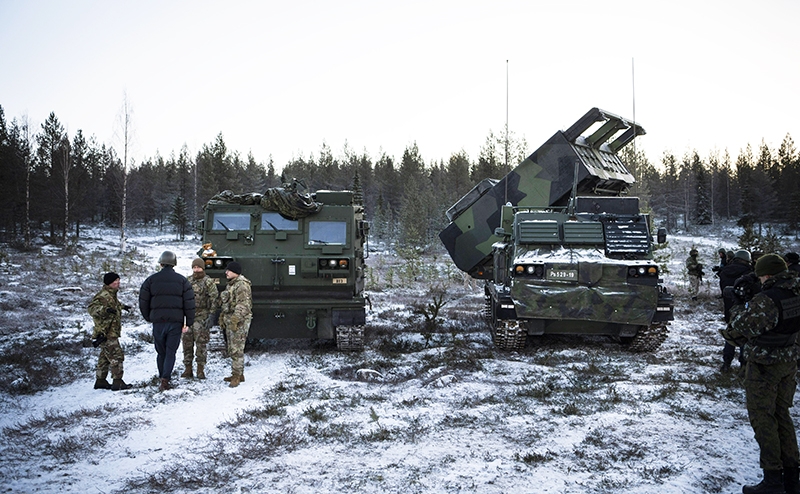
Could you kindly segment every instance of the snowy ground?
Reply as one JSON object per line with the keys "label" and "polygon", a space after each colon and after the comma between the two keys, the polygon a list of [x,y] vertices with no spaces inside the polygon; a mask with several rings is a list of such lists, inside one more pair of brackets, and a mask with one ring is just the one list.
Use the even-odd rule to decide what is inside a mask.
{"label": "snowy ground", "polygon": [[[736,374],[719,374],[722,343],[716,332],[723,325],[715,278],[707,283],[698,303],[687,301],[682,263],[691,245],[697,245],[710,269],[717,247],[735,247],[735,236],[727,231],[703,237],[672,236],[667,284],[676,296],[676,320],[664,345],[653,354],[632,354],[605,338],[553,337],[530,339],[524,353],[497,353],[479,316],[483,288],[467,289],[460,280],[447,283],[449,300],[439,332],[426,333],[412,311],[439,280],[431,273],[414,282],[395,276],[392,288],[372,290],[367,351],[357,354],[340,354],[330,344],[310,341],[268,341],[247,349],[245,383],[232,390],[222,380],[231,368],[220,352],[212,352],[205,381],[174,379],[178,388],[157,393],[154,350],[148,340],[150,328],[137,313],[124,317],[122,345],[126,352],[125,379],[135,387],[123,393],[92,389],[97,350],[80,345],[92,324],[84,308],[99,286],[100,274],[110,268],[123,274],[120,299],[135,306],[139,284],[154,270],[158,254],[167,248],[179,253],[178,271],[187,273],[198,241],[175,242],[170,235],[141,234],[130,240],[136,251],[119,260],[114,232],[93,231],[72,255],[53,248],[26,255],[0,245],[0,310],[0,483],[2,492],[257,492],[310,493],[314,492],[647,493],[740,492],[741,484],[759,479],[757,448],[744,410],[744,395]],[[385,285],[387,271],[402,273],[402,263],[390,255],[374,254],[372,280]],[[179,348],[176,375],[183,370]]]}

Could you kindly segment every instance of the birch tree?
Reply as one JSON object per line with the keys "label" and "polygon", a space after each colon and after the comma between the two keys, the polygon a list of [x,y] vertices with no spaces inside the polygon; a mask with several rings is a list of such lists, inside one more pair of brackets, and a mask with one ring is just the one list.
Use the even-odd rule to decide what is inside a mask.
{"label": "birch tree", "polygon": [[126,93],[123,96],[123,102],[118,117],[115,135],[121,144],[122,150],[122,176],[121,199],[120,236],[120,254],[126,250],[127,208],[127,198],[129,169],[131,165],[130,158],[130,154],[132,150],[133,132],[132,118],[133,112]]}

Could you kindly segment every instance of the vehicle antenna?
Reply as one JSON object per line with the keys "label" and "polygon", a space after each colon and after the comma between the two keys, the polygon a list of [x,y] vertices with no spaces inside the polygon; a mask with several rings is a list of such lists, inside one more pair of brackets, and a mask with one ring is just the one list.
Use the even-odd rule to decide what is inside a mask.
{"label": "vehicle antenna", "polygon": [[506,178],[505,179],[504,204],[508,203],[508,175],[509,171],[508,164],[509,142],[509,86],[508,63],[508,58],[506,61],[506,112],[505,135],[505,161],[504,170]]}
{"label": "vehicle antenna", "polygon": [[[634,57],[632,57],[632,113],[634,125],[637,125],[636,115],[635,96],[635,76]],[[635,138],[637,134],[635,132],[633,142],[633,158],[636,162],[637,171],[637,181],[640,185],[638,186],[641,187],[642,179],[642,167],[640,162],[639,164],[636,152],[636,140]],[[636,132],[636,129],[633,130]]]}

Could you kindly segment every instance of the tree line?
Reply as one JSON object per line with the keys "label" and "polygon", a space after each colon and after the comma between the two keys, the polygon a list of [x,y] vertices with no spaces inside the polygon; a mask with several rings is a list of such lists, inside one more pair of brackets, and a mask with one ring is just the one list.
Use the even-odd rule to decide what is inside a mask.
{"label": "tree line", "polygon": [[[302,180],[310,191],[352,189],[363,199],[374,240],[406,246],[422,247],[437,244],[437,234],[448,224],[444,212],[483,178],[501,178],[532,151],[524,140],[510,131],[495,135],[491,130],[474,161],[462,150],[454,152],[447,160],[425,160],[415,144],[408,145],[400,158],[383,153],[376,157],[350,149],[347,143],[337,156],[324,142],[317,153],[293,158],[278,171],[271,159],[266,164],[227,148],[222,132],[193,155],[184,145],[177,154],[151,156],[131,164],[127,154],[127,129],[121,157],[116,149],[78,131],[70,137],[54,112],[36,129],[25,118],[8,121],[0,105],[0,234],[3,240],[30,248],[33,238],[43,236],[51,243],[62,245],[80,238],[82,226],[101,224],[120,228],[123,247],[126,225],[157,226],[183,236],[192,231],[194,222],[202,216],[203,205],[220,191],[261,192],[296,178]],[[777,224],[797,234],[800,209],[800,157],[788,133],[777,151],[762,143],[756,155],[749,145],[734,159],[726,151],[701,157],[696,150],[679,157],[667,152],[655,164],[631,144],[619,153],[637,181],[629,194],[639,196],[658,222],[672,231],[732,218],[760,230],[762,225]]]}

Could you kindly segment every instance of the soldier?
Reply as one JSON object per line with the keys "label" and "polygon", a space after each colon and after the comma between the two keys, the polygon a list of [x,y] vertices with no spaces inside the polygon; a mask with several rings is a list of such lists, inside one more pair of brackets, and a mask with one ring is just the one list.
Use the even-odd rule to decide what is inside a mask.
{"label": "soldier", "polygon": [[206,263],[200,258],[195,258],[192,263],[192,275],[187,277],[192,287],[194,293],[196,310],[194,324],[182,334],[182,339],[185,370],[181,376],[183,378],[193,378],[192,360],[195,355],[194,349],[196,345],[197,379],[205,379],[204,367],[207,361],[207,345],[210,339],[210,327],[212,315],[218,309],[219,292],[214,279],[206,275],[204,268]]}
{"label": "soldier", "polygon": [[787,264],[788,270],[795,276],[800,276],[800,254],[793,252],[788,252],[784,258]]}
{"label": "soldier", "polygon": [[252,305],[251,282],[242,273],[242,266],[236,261],[228,263],[225,271],[225,275],[228,281],[227,285],[221,296],[220,326],[227,334],[228,353],[232,360],[232,375],[223,379],[230,383],[230,387],[236,387],[246,380],[243,373],[244,361],[244,349],[252,317]]}
{"label": "soldier", "polygon": [[795,430],[789,411],[795,394],[798,352],[796,342],[800,324],[800,280],[789,273],[785,261],[778,254],[766,254],[756,262],[755,272],[762,284],[762,290],[749,301],[739,300],[731,309],[731,322],[722,335],[733,344],[743,344],[747,363],[744,383],[749,419],[760,450],[760,465],[764,472],[764,478],[758,485],[743,486],[743,493],[800,493],[800,478],[798,467],[800,460]]}
{"label": "soldier", "polygon": [[[94,320],[93,345],[101,348],[96,369],[96,381],[93,389],[110,389],[114,391],[130,388],[132,386],[123,382],[123,368],[124,354],[119,342],[121,334],[121,312],[123,308],[131,309],[118,301],[117,296],[120,285],[120,276],[112,271],[104,275],[102,288],[93,298],[88,306],[88,311]],[[110,369],[113,381],[110,385],[106,379]]]}
{"label": "soldier", "polygon": [[690,256],[686,259],[685,263],[690,282],[689,293],[692,300],[696,301],[703,275],[704,275],[703,266],[698,260],[698,253],[697,249],[693,248],[690,251]]}
{"label": "soldier", "polygon": [[[719,262],[718,267],[720,269],[727,265],[729,261],[728,261],[726,249],[722,248],[721,247],[718,251]],[[713,270],[718,272],[718,269]]]}
{"label": "soldier", "polygon": [[[751,257],[749,251],[745,250],[739,250],[734,255],[732,261],[721,269],[718,274],[720,290],[723,294],[724,320],[727,324],[730,319],[730,311],[735,299],[731,296],[724,296],[725,287],[733,287],[737,279],[753,271],[751,264]],[[726,372],[730,370],[735,353],[736,347],[726,341],[723,350],[723,364],[720,371]],[[745,360],[740,349],[739,362],[743,369]]]}
{"label": "soldier", "polygon": [[178,261],[176,255],[170,251],[164,251],[158,260],[162,268],[159,272],[148,277],[142,285],[139,295],[139,308],[145,320],[153,324],[154,345],[157,352],[157,365],[160,382],[159,390],[164,391],[171,389],[170,380],[175,361],[175,355],[181,340],[182,331],[188,326],[193,326],[195,314],[195,301],[192,286],[186,278],[173,270]]}

